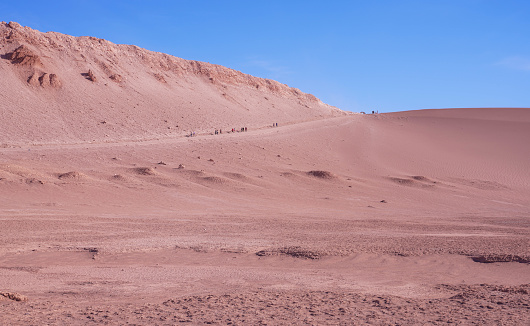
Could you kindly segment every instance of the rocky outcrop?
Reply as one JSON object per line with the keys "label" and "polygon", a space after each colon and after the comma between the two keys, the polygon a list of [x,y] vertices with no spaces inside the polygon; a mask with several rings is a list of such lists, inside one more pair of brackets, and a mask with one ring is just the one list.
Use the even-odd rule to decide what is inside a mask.
{"label": "rocky outcrop", "polygon": [[60,88],[62,85],[62,83],[56,74],[52,74],[36,72],[29,77],[27,81],[29,85],[37,87],[38,86],[44,87],[45,88]]}
{"label": "rocky outcrop", "polygon": [[115,82],[120,83],[123,81],[123,77],[119,74],[114,74],[108,77]]}
{"label": "rocky outcrop", "polygon": [[89,69],[87,75],[87,79],[93,82],[96,82],[97,79],[95,75],[92,70]]}
{"label": "rocky outcrop", "polygon": [[[75,37],[54,32],[42,33],[14,22],[4,23],[4,30],[2,34],[7,39],[14,40],[35,46],[44,46],[50,50],[58,50],[63,51],[66,45],[76,50],[83,61],[87,61],[89,52],[105,53],[104,63],[99,55],[95,55],[91,61],[99,67],[103,67],[106,76],[115,76],[109,78],[114,81],[123,82],[124,76],[110,71],[124,59],[139,60],[152,69],[156,79],[163,83],[168,80],[161,74],[155,71],[170,72],[180,76],[187,75],[194,75],[204,77],[208,82],[218,85],[231,85],[247,87],[263,92],[273,93],[286,98],[295,98],[315,103],[321,103],[319,99],[311,94],[304,93],[297,89],[273,80],[255,77],[223,66],[191,60],[187,60],[169,55],[146,50],[133,45],[118,45],[103,39],[92,37]],[[38,65],[40,61],[39,57],[34,54],[26,44],[14,56],[16,62]],[[95,71],[91,68],[88,73],[84,73],[85,77],[93,82],[97,80]]]}
{"label": "rocky outcrop", "polygon": [[[27,81],[30,86],[39,86],[47,88],[59,88],[63,85],[56,74],[41,71],[46,68],[37,52],[31,46],[23,43],[10,53],[7,53],[5,57],[14,65],[24,69],[20,69],[21,73]],[[7,26],[17,29],[18,28],[22,28],[19,24],[11,22]],[[11,32],[7,38],[12,38],[13,34]]]}
{"label": "rocky outcrop", "polygon": [[[6,108],[0,120],[0,128],[5,136],[3,141],[19,142],[26,141],[42,143],[50,142],[111,141],[125,139],[141,140],[162,137],[184,136],[192,131],[201,133],[236,126],[258,127],[268,125],[273,121],[284,124],[339,115],[343,112],[321,102],[315,97],[273,80],[254,77],[232,69],[208,63],[187,60],[161,53],[150,51],[131,45],[119,45],[105,40],[92,37],[76,37],[53,32],[43,33],[18,24],[0,22],[0,87],[5,90],[6,97],[1,105]],[[8,110],[17,110],[20,124],[7,123],[15,113]]]}
{"label": "rocky outcrop", "polygon": [[36,54],[26,45],[21,45],[10,54],[9,58],[13,64],[24,65],[34,67],[43,67],[40,57]]}

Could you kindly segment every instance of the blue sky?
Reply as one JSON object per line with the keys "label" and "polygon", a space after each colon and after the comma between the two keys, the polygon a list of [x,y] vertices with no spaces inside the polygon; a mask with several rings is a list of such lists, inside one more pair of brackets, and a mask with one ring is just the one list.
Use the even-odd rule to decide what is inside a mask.
{"label": "blue sky", "polygon": [[167,53],[179,57],[222,65],[259,77],[270,78],[315,95],[325,102],[345,110],[385,112],[432,108],[469,107],[530,107],[530,0],[443,0],[288,1],[235,1],[225,0],[163,1],[98,1],[29,1],[0,1],[0,20],[17,22],[41,31],[54,31],[77,36],[88,35],[106,39],[119,44],[134,44],[150,50]]}

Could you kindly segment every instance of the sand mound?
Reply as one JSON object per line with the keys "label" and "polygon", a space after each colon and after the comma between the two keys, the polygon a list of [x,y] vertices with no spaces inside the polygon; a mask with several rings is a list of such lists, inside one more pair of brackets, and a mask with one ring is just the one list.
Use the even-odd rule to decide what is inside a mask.
{"label": "sand mound", "polygon": [[208,176],[206,177],[201,177],[199,180],[209,184],[226,184],[230,182],[228,179],[222,177],[216,176]]}
{"label": "sand mound", "polygon": [[245,180],[249,178],[248,177],[240,173],[229,172],[225,172],[224,175],[230,178],[241,180]]}
{"label": "sand mound", "polygon": [[13,164],[6,165],[0,165],[0,172],[4,172],[0,175],[4,180],[19,183],[21,182],[26,184],[33,185],[41,185],[45,183],[45,181],[49,181],[49,177],[42,173],[25,167]]}
{"label": "sand mound", "polygon": [[202,171],[187,169],[185,169],[183,165],[179,165],[179,166],[176,170],[183,174],[196,177],[200,177],[205,175],[206,174]]}
{"label": "sand mound", "polygon": [[323,179],[327,179],[327,180],[331,179],[335,179],[337,177],[332,173],[327,171],[317,170],[314,170],[306,172],[306,174],[317,178]]}
{"label": "sand mound", "polygon": [[80,180],[84,178],[84,176],[82,173],[75,171],[70,171],[70,172],[59,174],[58,173],[58,178],[62,180]]}

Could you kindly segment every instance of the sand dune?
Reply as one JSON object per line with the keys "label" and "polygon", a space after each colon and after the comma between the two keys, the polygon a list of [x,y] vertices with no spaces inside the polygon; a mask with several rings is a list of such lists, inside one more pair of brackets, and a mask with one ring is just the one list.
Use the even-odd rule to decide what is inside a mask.
{"label": "sand dune", "polygon": [[[0,125],[0,314],[4,324],[73,324],[98,323],[121,324],[322,324],[444,324],[448,323],[525,325],[528,321],[530,270],[530,168],[530,109],[471,109],[427,110],[374,115],[352,114],[327,106],[312,96],[273,81],[256,78],[223,67],[190,61],[98,39],[39,32],[12,22],[0,24]],[[248,132],[229,132],[247,126]]]}

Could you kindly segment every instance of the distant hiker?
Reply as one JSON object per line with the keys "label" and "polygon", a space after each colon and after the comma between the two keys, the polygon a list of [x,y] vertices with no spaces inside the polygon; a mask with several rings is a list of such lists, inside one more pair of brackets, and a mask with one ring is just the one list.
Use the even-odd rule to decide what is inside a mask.
{"label": "distant hiker", "polygon": [[247,127],[244,127],[244,131],[246,132],[247,131]]}
{"label": "distant hiker", "polygon": [[244,127],[242,127],[241,130],[241,132],[244,132]]}

